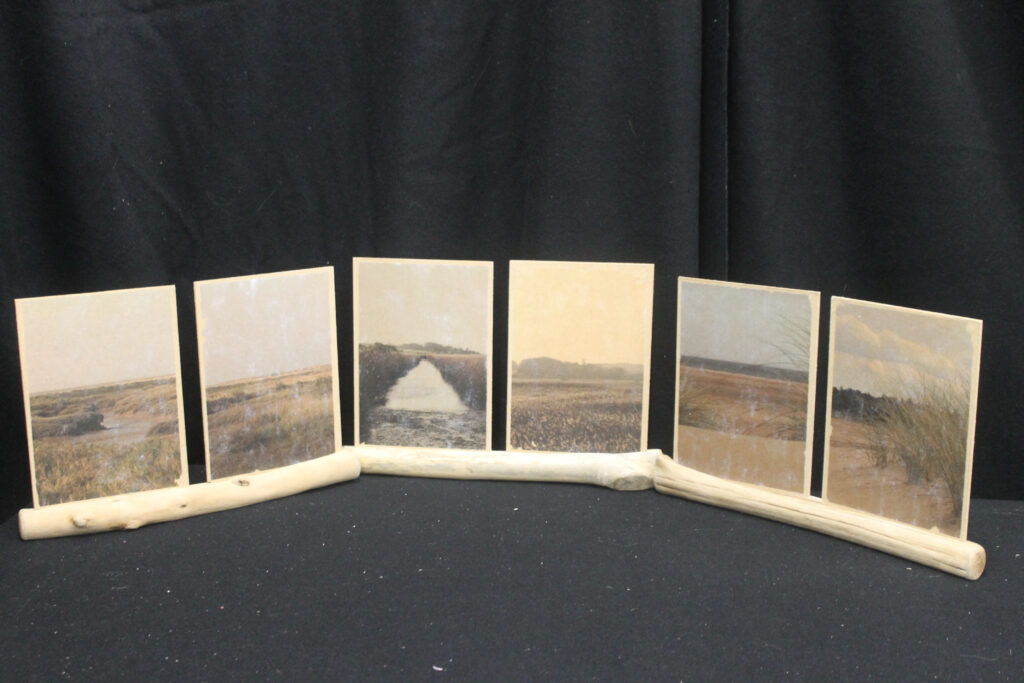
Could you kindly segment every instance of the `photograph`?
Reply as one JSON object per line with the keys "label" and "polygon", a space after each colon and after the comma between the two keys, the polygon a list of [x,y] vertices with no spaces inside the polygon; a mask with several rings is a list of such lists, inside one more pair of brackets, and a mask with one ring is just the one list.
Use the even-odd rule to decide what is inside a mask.
{"label": "photograph", "polygon": [[831,315],[829,387],[824,468],[823,499],[952,536],[966,538],[982,329],[980,320],[833,297]]}
{"label": "photograph", "polygon": [[816,292],[681,277],[678,284],[677,372],[675,459],[684,465],[721,478],[806,494],[810,494],[810,485],[820,295]]}
{"label": "photograph", "polygon": [[189,484],[182,407],[176,300],[173,285],[135,289],[21,299],[15,301],[34,503],[35,507]]}
{"label": "photograph", "polygon": [[341,428],[333,267],[307,269],[203,281],[194,283],[208,480],[217,479],[290,465],[337,452],[341,447]]}
{"label": "photograph", "polygon": [[492,339],[493,323],[493,262],[373,258],[353,258],[353,281],[356,444],[403,447],[487,450],[491,448]]}
{"label": "photograph", "polygon": [[637,452],[646,449],[650,368],[654,265],[644,264],[525,261],[510,262],[508,349],[507,450],[521,451],[605,453]]}

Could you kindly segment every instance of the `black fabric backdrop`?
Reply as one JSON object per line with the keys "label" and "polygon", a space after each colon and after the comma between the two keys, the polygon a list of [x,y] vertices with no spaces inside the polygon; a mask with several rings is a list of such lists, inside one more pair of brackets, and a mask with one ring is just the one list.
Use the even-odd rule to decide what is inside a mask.
{"label": "black fabric backdrop", "polygon": [[[0,2],[0,520],[31,502],[13,298],[173,283],[177,286],[190,460],[196,473],[203,451],[191,285],[201,279],[331,264],[336,267],[342,387],[351,387],[351,256],[474,258],[496,261],[495,387],[503,386],[507,260],[523,258],[654,262],[656,280],[650,444],[672,449],[675,276],[688,275],[820,290],[827,297],[842,295],[981,318],[985,325],[973,495],[1024,499],[1024,467],[1016,431],[1024,372],[1016,343],[1024,331],[1020,275],[1024,261],[1024,9],[1015,2],[832,2],[727,0],[672,2],[334,2],[319,0]],[[1024,507],[1021,502],[976,500],[970,535],[990,552],[987,573],[975,584],[818,534],[648,492],[621,493],[580,486],[370,477],[257,506],[134,531],[22,543],[13,518],[0,525],[0,668],[11,679],[65,678],[171,680],[496,678],[918,680],[937,677],[1019,680]],[[495,391],[495,446],[503,445],[503,392]],[[343,388],[344,442],[352,442],[351,392]]]}
{"label": "black fabric backdrop", "polygon": [[[985,324],[973,496],[1024,498],[1024,474],[1015,419],[1022,409],[1018,341],[1024,329],[1020,275],[1024,261],[1024,11],[1014,2],[861,2],[852,7],[802,1],[386,3],[309,0],[4,2],[0,9],[0,414],[2,517],[31,502],[13,306],[13,298],[173,283],[177,285],[190,461],[202,460],[192,281],[200,279],[330,264],[336,266],[340,341],[349,341],[351,256],[491,259],[496,262],[496,387],[503,386],[507,260],[523,258],[654,262],[656,281],[650,444],[671,450],[675,277],[689,275],[821,290],[824,296],[842,295],[981,318]],[[502,394],[495,391],[496,446],[503,444]],[[352,386],[347,344],[340,352],[343,386]],[[350,442],[352,411],[345,409],[345,443]]]}

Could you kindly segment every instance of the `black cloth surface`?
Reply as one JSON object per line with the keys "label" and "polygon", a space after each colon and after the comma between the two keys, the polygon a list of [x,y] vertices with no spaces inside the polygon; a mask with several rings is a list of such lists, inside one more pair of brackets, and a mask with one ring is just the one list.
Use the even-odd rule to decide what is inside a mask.
{"label": "black cloth surface", "polygon": [[130,531],[30,542],[19,541],[14,518],[0,530],[0,600],[5,624],[0,631],[0,669],[5,680],[779,680],[1020,680],[1024,673],[1021,625],[1024,615],[1024,504],[1008,501],[975,500],[972,511],[972,537],[988,549],[988,569],[975,583],[827,536],[647,491],[626,494],[590,486],[413,479],[365,475],[358,480],[255,506]]}

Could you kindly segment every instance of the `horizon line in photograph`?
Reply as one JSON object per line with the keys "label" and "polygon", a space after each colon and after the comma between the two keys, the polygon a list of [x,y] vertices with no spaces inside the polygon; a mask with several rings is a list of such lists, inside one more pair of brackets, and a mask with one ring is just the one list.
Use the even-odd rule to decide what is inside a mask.
{"label": "horizon line in photograph", "polygon": [[282,379],[327,371],[329,372],[333,369],[331,363],[324,363],[322,364],[309,366],[281,372],[277,372],[267,375],[261,375],[249,377],[241,377],[222,381],[215,384],[206,383],[207,388],[211,389],[224,387],[229,385],[263,381],[278,378]]}
{"label": "horizon line in photograph", "polygon": [[427,354],[435,353],[440,354],[460,354],[485,355],[485,353],[473,350],[468,348],[443,344],[431,340],[412,342],[395,342],[380,340],[382,341],[360,342],[360,347],[371,347],[375,345],[388,346],[393,347],[400,350],[417,352]]}
{"label": "horizon line in photograph", "polygon": [[545,380],[572,381],[602,381],[606,382],[617,381],[643,382],[645,365],[637,363],[593,363],[569,361],[542,356],[528,358],[510,363],[511,373],[510,379],[514,382]]}
{"label": "horizon line in photograph", "polygon": [[756,378],[775,379],[805,383],[809,380],[810,371],[806,368],[788,369],[773,365],[751,364],[685,355],[678,359],[681,367],[750,376]]}
{"label": "horizon line in photograph", "polygon": [[568,358],[561,358],[549,355],[543,355],[539,356],[532,356],[524,359],[525,361],[534,360],[550,360],[562,363],[570,364],[572,363],[584,365],[605,366],[634,366],[641,367],[645,364],[638,362],[634,363],[626,362],[588,362],[585,358],[581,360],[577,360]]}
{"label": "horizon line in photograph", "polygon": [[161,383],[177,381],[177,374],[146,377],[128,378],[88,385],[75,386],[57,389],[38,391],[33,392],[29,394],[30,398],[55,394],[59,394],[93,390],[116,387],[127,387],[131,385],[147,383]]}

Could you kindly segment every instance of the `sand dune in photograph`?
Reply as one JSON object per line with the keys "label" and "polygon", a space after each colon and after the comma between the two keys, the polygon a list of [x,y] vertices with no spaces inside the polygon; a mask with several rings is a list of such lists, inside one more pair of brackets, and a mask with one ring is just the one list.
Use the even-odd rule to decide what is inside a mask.
{"label": "sand dune in photograph", "polygon": [[965,534],[981,331],[981,321],[839,298],[833,300],[830,378],[829,438],[826,449],[823,495],[827,500],[956,536]]}
{"label": "sand dune in photograph", "polygon": [[955,500],[941,481],[934,479],[930,481],[912,480],[906,468],[898,461],[890,461],[880,465],[875,455],[873,426],[862,421],[833,418],[828,479],[828,496],[830,501],[870,512],[925,528],[936,528],[949,535],[959,535],[960,517]]}

